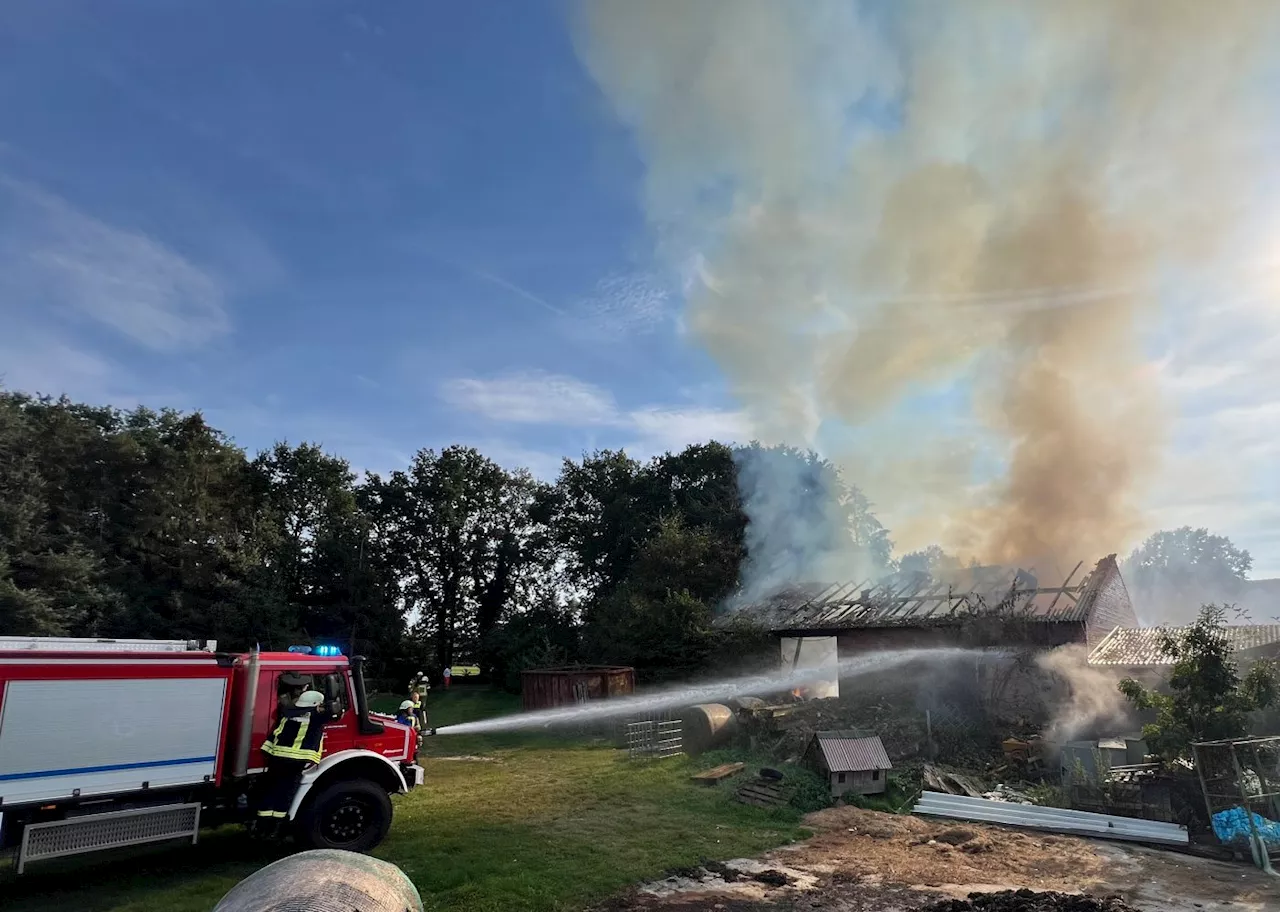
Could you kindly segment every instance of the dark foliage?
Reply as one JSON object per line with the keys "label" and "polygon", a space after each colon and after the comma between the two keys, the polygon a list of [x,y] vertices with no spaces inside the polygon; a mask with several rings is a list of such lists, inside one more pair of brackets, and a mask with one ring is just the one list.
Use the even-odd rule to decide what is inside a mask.
{"label": "dark foliage", "polygon": [[251,457],[196,413],[112,409],[0,390],[0,634],[217,639],[225,648],[283,648],[295,642],[329,642],[370,657],[372,677],[392,682],[454,663],[479,662],[492,679],[514,689],[524,668],[575,662],[631,664],[650,680],[714,670],[768,650],[772,641],[758,630],[712,627],[713,613],[738,587],[749,523],[739,493],[740,465],[765,463],[819,474],[821,494],[863,504],[813,454],[703,443],[641,463],[621,452],[603,451],[565,462],[554,485],[505,469],[470,447],[421,450],[404,471],[358,478],[346,461],[310,443],[282,443]]}

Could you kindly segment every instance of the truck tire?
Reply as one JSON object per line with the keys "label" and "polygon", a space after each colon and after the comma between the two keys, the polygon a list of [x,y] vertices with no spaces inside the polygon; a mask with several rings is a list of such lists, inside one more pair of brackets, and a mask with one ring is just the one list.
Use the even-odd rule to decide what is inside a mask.
{"label": "truck tire", "polygon": [[299,816],[298,833],[300,841],[312,848],[366,852],[381,843],[389,831],[392,820],[392,803],[385,789],[369,780],[338,780],[326,786],[308,803]]}

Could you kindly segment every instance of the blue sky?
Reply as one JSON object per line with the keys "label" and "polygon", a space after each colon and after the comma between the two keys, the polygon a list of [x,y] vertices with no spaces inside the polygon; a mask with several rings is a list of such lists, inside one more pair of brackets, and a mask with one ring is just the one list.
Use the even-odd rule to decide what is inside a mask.
{"label": "blue sky", "polygon": [[[752,434],[719,369],[683,329],[684,276],[663,267],[643,205],[646,189],[688,176],[656,168],[576,52],[562,3],[525,0],[449,3],[432,0],[13,0],[0,6],[0,381],[7,387],[115,404],[198,408],[251,452],[280,439],[317,441],[363,470],[401,468],[417,448],[470,443],[502,462],[552,476],[562,457],[619,445],[643,457],[709,438],[744,439]],[[1199,296],[1176,302],[1152,364],[1178,416],[1168,462],[1149,504],[1152,528],[1205,524],[1255,552],[1255,575],[1280,575],[1279,439],[1280,311],[1274,304],[1276,219],[1264,212],[1256,236],[1265,268],[1257,295],[1206,307]],[[686,121],[692,148],[715,148],[726,123],[760,145],[728,163],[746,168],[773,137],[767,117],[797,108],[792,91],[823,108],[809,81],[778,79],[752,57],[730,52],[720,61],[761,82],[740,123]],[[969,400],[964,386],[931,391],[889,421],[935,420]],[[881,129],[893,127],[894,111],[871,92],[850,108]],[[842,51],[836,69],[813,71],[837,83],[858,60]],[[837,166],[843,153],[823,147],[815,160]],[[744,40],[771,40],[742,17]],[[990,60],[974,79],[1002,77]],[[823,427],[824,440],[849,430]]]}
{"label": "blue sky", "polygon": [[0,367],[6,386],[92,400],[197,408],[251,451],[279,438],[318,440],[364,469],[395,469],[418,447],[471,442],[507,463],[552,472],[560,456],[624,444],[647,454],[739,427],[711,364],[681,339],[672,277],[655,270],[637,194],[643,164],[576,57],[559,6],[517,0],[483,3],[194,2],[8,3],[0,19],[0,298],[8,331],[0,342]]}

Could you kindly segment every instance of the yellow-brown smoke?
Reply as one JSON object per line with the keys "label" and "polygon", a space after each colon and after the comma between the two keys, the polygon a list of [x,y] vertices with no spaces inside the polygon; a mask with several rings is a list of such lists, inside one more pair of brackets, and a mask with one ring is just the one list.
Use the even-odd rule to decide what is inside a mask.
{"label": "yellow-brown smoke", "polygon": [[[687,326],[722,366],[761,440],[815,445],[867,492],[904,550],[934,542],[983,560],[1014,562],[1051,558],[1067,564],[1122,548],[1141,527],[1140,497],[1165,447],[1167,413],[1143,345],[1165,287],[1221,254],[1268,158],[1269,49],[1275,46],[1280,5],[1268,0],[1076,0],[871,3],[765,0],[590,0],[580,6],[576,34],[581,55],[619,116],[634,129],[646,161],[645,206],[663,253],[689,276]],[[921,413],[921,404],[958,381],[968,396]]]}

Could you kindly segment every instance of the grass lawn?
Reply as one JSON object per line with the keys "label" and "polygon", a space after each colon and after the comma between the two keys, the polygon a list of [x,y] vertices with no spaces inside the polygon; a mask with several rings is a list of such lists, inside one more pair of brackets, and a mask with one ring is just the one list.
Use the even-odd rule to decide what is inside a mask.
{"label": "grass lawn", "polygon": [[[452,912],[573,909],[673,867],[690,865],[702,858],[724,859],[757,852],[801,836],[798,813],[745,807],[733,801],[729,787],[708,788],[691,785],[688,773],[708,765],[684,758],[636,763],[609,747],[541,733],[486,736],[439,736],[427,739],[426,786],[395,801],[395,819],[390,836],[375,854],[400,866],[416,883],[428,908]],[[34,866],[24,879],[0,874],[0,907],[7,912],[208,912],[227,890],[254,870],[277,857],[246,838],[237,827],[202,835],[201,845]],[[439,727],[518,710],[518,697],[460,686],[447,693],[433,691],[428,701],[432,724]],[[498,757],[499,763],[442,759],[460,755]]]}

